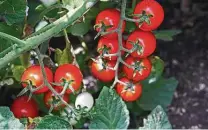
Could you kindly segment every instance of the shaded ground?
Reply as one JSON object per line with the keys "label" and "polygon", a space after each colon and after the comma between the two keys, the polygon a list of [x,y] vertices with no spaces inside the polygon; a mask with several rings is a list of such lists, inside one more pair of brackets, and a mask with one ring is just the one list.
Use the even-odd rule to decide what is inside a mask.
{"label": "shaded ground", "polygon": [[178,9],[179,5],[177,4],[165,5],[167,14],[166,15],[166,19],[163,25],[164,28],[182,28],[183,33],[179,35],[175,38],[173,42],[158,42],[157,50],[157,54],[166,62],[165,76],[175,76],[179,81],[179,85],[176,92],[175,91],[174,98],[172,104],[169,109],[169,118],[174,128],[208,128],[208,105],[207,101],[208,97],[208,42],[208,35],[207,28],[208,18],[206,14],[208,5],[208,1],[205,2],[201,1],[193,1],[193,5],[189,14],[185,14],[181,13]]}

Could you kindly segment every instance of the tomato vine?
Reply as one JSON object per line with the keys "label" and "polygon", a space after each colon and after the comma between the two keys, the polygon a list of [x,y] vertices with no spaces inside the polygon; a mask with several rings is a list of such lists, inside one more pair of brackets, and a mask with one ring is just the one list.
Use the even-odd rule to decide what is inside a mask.
{"label": "tomato vine", "polygon": [[[71,123],[70,125],[74,125],[84,117],[87,117],[94,122],[88,127],[95,128],[103,127],[104,128],[127,128],[130,120],[128,108],[131,107],[127,102],[133,102],[138,105],[141,99],[143,99],[142,94],[151,85],[155,85],[164,83],[162,78],[158,78],[162,75],[163,68],[158,68],[164,65],[158,59],[158,57],[151,56],[155,50],[156,46],[156,38],[152,31],[156,29],[162,22],[164,18],[163,10],[161,6],[153,0],[144,0],[137,4],[137,0],[132,1],[132,10],[127,10],[127,0],[117,0],[119,10],[114,8],[110,9],[105,9],[96,15],[95,25],[94,28],[97,32],[95,39],[99,37],[98,46],[96,51],[100,54],[95,58],[91,58],[92,62],[89,68],[91,69],[92,75],[100,81],[110,84],[108,88],[102,85],[103,89],[99,94],[99,96],[95,103],[92,94],[86,90],[83,81],[83,75],[81,71],[82,67],[76,57],[75,51],[69,39],[68,32],[74,25],[90,22],[85,19],[85,15],[99,0],[88,0],[84,1],[78,6],[72,6],[66,5],[73,1],[75,5],[74,1],[63,0],[57,2],[57,4],[50,6],[40,14],[39,18],[35,20],[33,24],[37,24],[40,20],[44,19],[44,25],[38,25],[35,32],[31,34],[31,28],[27,24],[27,20],[24,21],[24,26],[22,39],[10,35],[6,33],[0,32],[0,37],[12,43],[12,45],[0,53],[0,70],[6,66],[16,58],[21,56],[22,60],[22,66],[8,65],[13,69],[21,70],[22,74],[16,74],[20,71],[13,71],[17,76],[23,87],[22,91],[17,95],[23,97],[25,93],[29,91],[29,95],[26,99],[33,101],[32,97],[44,94],[45,106],[47,106],[50,115],[54,110],[60,110],[59,117],[52,117],[64,124]],[[43,43],[56,35],[62,35],[65,39],[65,48],[62,50],[58,48],[50,48]],[[50,62],[53,62],[51,58],[43,53],[39,48],[39,44],[45,52],[48,50],[55,52],[53,67],[49,67],[44,64],[44,59],[49,58]],[[131,31],[126,42],[124,39],[124,33],[127,22],[133,22],[139,29]],[[34,50],[35,63],[30,62],[32,66],[27,65],[23,66],[25,52],[27,52],[26,58],[28,59],[31,50]],[[30,125],[34,123],[38,124],[37,128],[44,126],[44,120],[51,120],[50,116],[46,116],[43,118],[30,121]],[[58,11],[56,20],[47,17],[44,15],[55,9],[59,10]],[[156,14],[149,13],[145,6],[152,3],[158,8],[154,8]],[[104,112],[115,116],[106,121]],[[137,105],[137,109],[147,108],[148,111],[153,109],[145,106]],[[173,82],[173,92],[177,85],[177,81],[169,79]],[[162,107],[157,107],[153,113],[158,109],[163,113]],[[104,21],[107,14],[111,21]],[[31,117],[38,117],[36,108],[35,113]],[[103,124],[98,126],[100,120],[105,120]],[[155,20],[153,15],[158,15],[162,15]],[[129,18],[127,12],[130,12],[132,18]],[[146,26],[152,22],[155,26]],[[120,109],[118,113],[111,109]],[[68,123],[64,120],[60,118],[67,118]],[[83,38],[78,39],[83,43]],[[161,71],[156,74],[156,69]],[[172,98],[171,93],[168,98]],[[108,113],[107,108],[111,108]],[[159,64],[155,65],[152,61]],[[143,87],[145,83],[147,88]],[[154,107],[159,104],[153,104]],[[142,3],[142,7],[138,5]],[[44,8],[40,6],[36,8]],[[15,117],[21,118],[19,115]],[[119,125],[115,124],[117,121]],[[145,5],[143,2],[147,2]],[[89,57],[85,58],[89,60]],[[158,115],[160,118],[162,115]],[[30,117],[29,115],[25,117]]]}

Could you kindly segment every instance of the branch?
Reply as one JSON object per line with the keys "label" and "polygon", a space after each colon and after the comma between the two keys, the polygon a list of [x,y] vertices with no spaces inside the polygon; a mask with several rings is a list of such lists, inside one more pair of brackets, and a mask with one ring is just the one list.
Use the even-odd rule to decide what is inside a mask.
{"label": "branch", "polygon": [[40,65],[42,74],[44,78],[43,77],[44,81],[44,85],[48,87],[50,91],[52,91],[53,94],[58,97],[63,104],[70,108],[73,113],[74,111],[73,107],[68,104],[62,97],[57,91],[56,93],[56,91],[51,85],[48,81],[46,77],[47,77],[46,74],[44,66],[42,54],[40,53],[39,48],[36,48],[35,50],[37,54],[39,63]]}
{"label": "branch", "polygon": [[118,55],[118,59],[114,68],[116,70],[115,73],[115,79],[111,87],[112,88],[117,84],[115,83],[120,82],[118,78],[118,72],[119,64],[122,63],[123,59],[122,61],[122,57],[121,53],[123,49],[124,51],[124,48],[122,42],[123,41],[122,38],[123,40],[122,35],[123,37],[122,33],[122,29],[123,21],[125,20],[125,16],[126,4],[127,0],[122,0],[121,11],[121,16],[118,28],[117,27],[118,38],[119,46]]}
{"label": "branch", "polygon": [[[7,54],[2,58],[0,58],[0,69],[7,65],[9,63],[13,60],[20,56],[23,53],[37,47],[38,46],[45,41],[56,35],[60,32],[65,28],[72,24],[78,19],[86,13],[98,0],[86,0],[81,6],[74,9],[75,10],[70,10],[67,14],[40,30],[25,39],[24,39],[26,43],[25,45],[19,48],[12,51]],[[21,41],[22,43],[22,40],[20,40],[14,37],[10,36],[9,35],[9,39],[14,40]]]}
{"label": "branch", "polygon": [[[15,37],[2,32],[0,32],[0,38],[2,38],[6,40],[11,41],[15,44],[16,44],[20,47],[25,46],[26,42]],[[2,44],[2,43],[1,42],[1,44]]]}

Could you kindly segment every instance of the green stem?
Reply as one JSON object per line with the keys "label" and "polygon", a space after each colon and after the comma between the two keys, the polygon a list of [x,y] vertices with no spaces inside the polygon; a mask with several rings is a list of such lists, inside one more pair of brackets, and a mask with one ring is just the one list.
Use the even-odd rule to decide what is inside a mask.
{"label": "green stem", "polygon": [[0,57],[2,57],[6,55],[8,53],[13,50],[13,46],[11,46],[1,52],[0,53]]}
{"label": "green stem", "polygon": [[11,41],[15,44],[19,45],[19,47],[25,46],[26,43],[24,43],[26,42],[15,37],[2,32],[0,32],[0,38],[1,38]]}
{"label": "green stem", "polygon": [[122,57],[121,52],[123,48],[123,44],[122,43],[123,41],[122,38],[123,40],[122,36],[123,38],[122,32],[122,28],[123,22],[125,18],[125,16],[126,4],[127,0],[122,0],[121,11],[121,16],[118,28],[117,27],[118,39],[119,46],[118,53],[118,59],[114,68],[115,70],[115,79],[111,87],[111,88],[115,88],[113,87],[115,86],[117,82],[119,82],[118,76],[119,64],[122,63],[123,59],[122,61]]}
{"label": "green stem", "polygon": [[74,112],[74,110],[72,106],[71,106],[64,100],[60,94],[56,92],[56,91],[51,85],[48,81],[46,77],[47,77],[44,66],[42,54],[40,53],[39,48],[36,48],[35,50],[37,54],[39,63],[40,65],[42,74],[44,78],[44,85],[46,85],[53,94],[59,98],[61,102],[71,109],[72,112]]}
{"label": "green stem", "polygon": [[[86,2],[81,5],[81,6],[69,11],[68,13],[54,22],[52,23],[40,30],[23,40],[26,40],[24,41],[20,40],[14,37],[7,34],[3,33],[0,32],[0,38],[2,34],[2,36],[6,36],[6,38],[22,45],[25,45],[20,47],[19,48],[12,51],[7,54],[2,58],[0,58],[0,69],[7,65],[9,63],[13,60],[20,56],[23,53],[35,48],[45,41],[50,39],[51,37],[55,36],[65,28],[72,24],[73,23],[78,19],[84,15],[98,0],[86,0]],[[89,3],[90,1],[90,5]],[[25,43],[26,41],[26,45]]]}

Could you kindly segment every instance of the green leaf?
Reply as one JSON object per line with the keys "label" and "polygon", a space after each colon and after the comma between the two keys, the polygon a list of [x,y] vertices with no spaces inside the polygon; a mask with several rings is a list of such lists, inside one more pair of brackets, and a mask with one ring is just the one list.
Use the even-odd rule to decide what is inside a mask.
{"label": "green leaf", "polygon": [[16,119],[13,114],[10,110],[9,107],[0,107],[0,129],[24,129],[23,123],[22,125],[19,120],[20,119]]}
{"label": "green leaf", "polygon": [[0,32],[3,32],[11,35],[15,37],[20,38],[22,31],[20,27],[13,25],[14,26],[9,26],[5,23],[4,22],[0,22]]}
{"label": "green leaf", "polygon": [[29,10],[28,12],[29,16],[28,14],[27,20],[28,24],[32,25],[33,28],[37,23],[37,21],[40,21],[39,18],[40,20],[39,16],[40,18],[40,13],[45,10],[39,10],[44,8],[42,8],[43,6],[44,5],[41,6],[39,2],[40,1],[33,0],[29,0],[28,2]]}
{"label": "green leaf", "polygon": [[36,102],[38,106],[39,110],[40,110],[45,113],[48,114],[49,111],[47,107],[45,106],[44,101],[44,94],[35,94],[34,93],[33,98]]}
{"label": "green leaf", "polygon": [[12,68],[13,75],[16,81],[21,81],[21,77],[22,75],[25,70],[24,66],[18,65],[16,66],[13,67],[15,68]]}
{"label": "green leaf", "polygon": [[54,59],[56,63],[59,63],[60,60],[63,52],[62,51],[61,49],[57,48],[55,50],[55,54]]}
{"label": "green leaf", "polygon": [[90,20],[94,20],[98,14],[100,10],[98,9],[100,8],[98,8],[94,6],[95,7],[93,7],[89,10],[85,16],[85,19]]}
{"label": "green leaf", "polygon": [[[86,118],[80,118],[82,119],[78,120],[77,124],[74,125],[75,129],[82,129],[87,120]],[[71,95],[72,95],[72,94],[71,93]]]}
{"label": "green leaf", "polygon": [[58,48],[55,50],[55,62],[59,64],[60,65],[68,63],[71,63],[73,61],[73,57],[70,49],[69,48],[65,48],[63,51]]}
{"label": "green leaf", "polygon": [[155,37],[158,39],[166,41],[172,41],[174,36],[175,36],[181,33],[183,31],[179,30],[161,30],[159,31],[154,31]]}
{"label": "green leaf", "polygon": [[141,98],[137,101],[137,103],[142,109],[147,110],[153,110],[157,105],[161,105],[163,107],[167,107],[171,103],[173,96],[175,90],[178,84],[178,81],[174,78],[164,79],[162,78],[156,82],[152,84],[142,84],[143,86],[142,94]]}
{"label": "green leaf", "polygon": [[106,2],[102,1],[104,2],[99,2],[99,9],[102,10],[109,8],[114,8],[116,5],[117,4],[111,1],[104,1]]}
{"label": "green leaf", "polygon": [[[18,38],[19,36],[20,38],[21,33],[21,29],[16,26],[8,26],[6,23],[0,22],[0,32],[3,32],[9,34]],[[13,43],[10,41],[0,38],[0,44],[1,42],[0,47],[0,52],[1,52],[11,46]]]}
{"label": "green leaf", "polygon": [[172,127],[170,123],[166,114],[161,106],[157,106],[150,114],[151,115],[148,115],[147,119],[144,119],[143,122],[144,126],[139,128],[140,129],[172,129]]}
{"label": "green leaf", "polygon": [[11,24],[23,22],[26,15],[26,7],[27,5],[26,0],[3,0],[3,1],[1,0],[0,5],[0,15],[3,15],[5,18],[8,25],[13,25]]}
{"label": "green leaf", "polygon": [[62,65],[68,63],[72,63],[73,59],[73,57],[70,49],[69,48],[65,48],[63,51],[63,52],[58,62],[59,65]]}
{"label": "green leaf", "polygon": [[[5,23],[1,22],[0,23],[0,32],[3,32],[9,34],[18,38],[19,37],[20,37],[22,31],[19,27],[14,25],[10,26]],[[7,54],[10,50],[14,49],[12,47],[13,43],[10,41],[0,38],[0,58]],[[6,67],[0,70],[0,80],[4,77],[7,72]],[[17,63],[17,60],[14,60],[13,63]],[[19,58],[18,61],[19,63]],[[5,51],[6,50],[8,51]]]}
{"label": "green leaf", "polygon": [[77,36],[82,36],[86,34],[89,30],[91,25],[90,24],[89,22],[83,22],[75,24],[71,26],[70,25],[69,32],[71,32],[72,35]]}
{"label": "green leaf", "polygon": [[162,76],[164,68],[164,62],[157,56],[154,56],[150,57],[150,58],[152,65],[152,69],[151,73],[148,77],[148,78],[143,81],[141,81],[145,84],[150,84],[155,82]]}
{"label": "green leaf", "polygon": [[96,100],[95,109],[95,114],[91,116],[93,116],[93,118],[89,127],[91,129],[127,129],[129,124],[129,112],[127,108],[125,103],[122,100],[117,94],[115,91],[106,87],[104,87],[101,92],[98,99]]}
{"label": "green leaf", "polygon": [[129,33],[133,32],[137,27],[136,27],[135,23],[131,22],[126,22],[126,26],[125,31]]}
{"label": "green leaf", "polygon": [[39,12],[40,11],[42,11],[46,9],[46,7],[42,4],[39,5],[34,9]]}
{"label": "green leaf", "polygon": [[138,106],[136,102],[126,102],[127,107],[130,112],[137,116],[138,116],[144,113],[145,111],[139,106]]}
{"label": "green leaf", "polygon": [[87,53],[82,54],[84,53],[80,53],[76,55],[76,57],[77,63],[78,63],[81,70],[85,70],[88,69],[87,59],[86,61],[87,57],[88,59],[87,55],[88,57]]}
{"label": "green leaf", "polygon": [[72,129],[71,125],[69,124],[70,123],[61,118],[57,116],[52,116],[48,115],[44,117],[43,117],[41,121],[37,124],[36,129]]}

